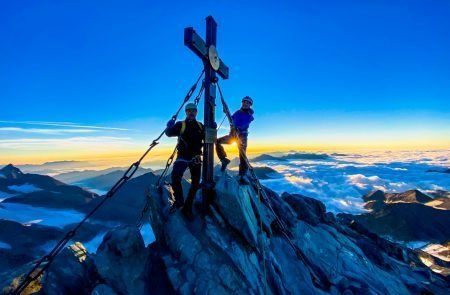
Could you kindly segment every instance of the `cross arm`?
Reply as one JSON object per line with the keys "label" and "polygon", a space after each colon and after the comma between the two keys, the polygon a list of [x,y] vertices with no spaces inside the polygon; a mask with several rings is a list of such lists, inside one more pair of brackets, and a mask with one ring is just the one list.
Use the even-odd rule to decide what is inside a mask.
{"label": "cross arm", "polygon": [[[189,48],[199,57],[204,61],[208,59],[208,49],[205,43],[202,38],[198,35],[192,27],[187,27],[189,28],[185,28],[184,35],[184,44]],[[229,75],[229,69],[219,57],[220,61],[220,66],[217,72],[223,79],[228,79]]]}

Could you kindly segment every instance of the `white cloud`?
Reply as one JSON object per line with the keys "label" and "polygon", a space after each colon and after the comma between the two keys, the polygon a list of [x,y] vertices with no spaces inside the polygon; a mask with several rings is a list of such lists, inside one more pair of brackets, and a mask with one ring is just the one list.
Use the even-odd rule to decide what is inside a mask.
{"label": "white cloud", "polygon": [[364,175],[360,174],[356,174],[354,175],[350,175],[346,176],[347,178],[348,183],[355,186],[360,189],[365,190],[367,190],[367,188],[376,187],[384,187],[385,183],[380,177],[376,176],[370,176],[368,177]]}
{"label": "white cloud", "polygon": [[0,120],[0,123],[15,124],[35,125],[46,126],[62,127],[81,128],[94,129],[107,130],[128,131],[131,129],[112,127],[97,126],[78,124],[79,123],[65,122],[57,122],[35,121],[10,121]]}
{"label": "white cloud", "polygon": [[31,128],[11,127],[0,127],[0,132],[29,133],[47,135],[59,135],[77,133],[91,133],[98,132],[98,130],[90,129],[84,129],[80,128],[76,129],[58,129],[50,128],[46,129],[42,128]]}
{"label": "white cloud", "polygon": [[312,181],[312,179],[303,177],[291,176],[286,176],[285,179],[289,182],[294,184],[303,185],[310,185]]}
{"label": "white cloud", "polygon": [[30,138],[8,139],[0,139],[0,148],[10,148],[25,149],[28,147],[34,148],[40,146],[52,148],[62,148],[66,147],[69,148],[87,144],[94,145],[100,144],[101,145],[106,145],[110,144],[115,145],[124,145],[130,144],[130,137],[120,137],[98,136],[91,137],[85,137],[57,138],[48,138],[38,139]]}

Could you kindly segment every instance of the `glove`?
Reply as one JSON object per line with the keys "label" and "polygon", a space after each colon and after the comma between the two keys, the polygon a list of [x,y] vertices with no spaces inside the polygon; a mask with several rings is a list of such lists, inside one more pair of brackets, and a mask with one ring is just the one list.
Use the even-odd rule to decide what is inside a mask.
{"label": "glove", "polygon": [[170,128],[174,126],[175,124],[175,120],[174,119],[170,119],[167,123],[166,125],[168,129],[169,128]]}

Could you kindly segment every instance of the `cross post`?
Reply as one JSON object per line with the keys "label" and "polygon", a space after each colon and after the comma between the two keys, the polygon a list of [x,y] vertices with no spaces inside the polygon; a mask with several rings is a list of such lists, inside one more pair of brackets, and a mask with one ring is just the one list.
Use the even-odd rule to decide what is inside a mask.
{"label": "cross post", "polygon": [[202,175],[203,191],[207,192],[214,189],[213,171],[214,167],[214,146],[217,133],[215,126],[215,112],[216,86],[217,78],[216,73],[224,79],[228,79],[229,69],[219,57],[216,48],[217,28],[217,24],[211,15],[206,18],[206,42],[198,35],[192,27],[185,28],[184,35],[184,44],[196,54],[202,61],[204,65],[205,76],[204,83],[204,111],[205,141],[203,149],[203,158]]}

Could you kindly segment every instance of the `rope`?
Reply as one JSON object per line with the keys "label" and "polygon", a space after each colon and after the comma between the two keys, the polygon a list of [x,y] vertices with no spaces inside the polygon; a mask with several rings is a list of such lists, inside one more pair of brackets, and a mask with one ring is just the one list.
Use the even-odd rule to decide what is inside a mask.
{"label": "rope", "polygon": [[[264,279],[265,277],[264,284],[264,294],[268,294],[267,287],[268,289],[267,283],[267,279],[266,260],[265,245],[263,242],[263,226],[261,212],[260,215],[260,227],[261,241],[262,247],[263,261]],[[258,190],[258,196],[259,204],[258,211],[262,204],[261,199],[261,195]]]}
{"label": "rope", "polygon": [[[270,201],[257,176],[254,169],[249,160],[244,149],[243,149],[239,135],[239,131],[235,129],[229,108],[225,100],[219,84],[217,83],[218,88],[221,100],[223,106],[223,110],[227,117],[231,128],[236,130],[236,138],[238,142],[238,146],[240,154],[245,161],[253,179],[259,196],[262,196],[265,204],[269,209],[273,215],[276,221],[280,228],[280,231],[296,254],[297,258],[304,262],[306,266],[310,269],[310,273],[312,277],[313,282],[317,283],[323,286],[324,284],[322,281],[310,265],[309,261],[299,247],[293,243],[288,232],[289,232],[286,226],[282,220],[278,216],[271,205]],[[260,216],[261,219],[261,213]]]}
{"label": "rope", "polygon": [[[47,270],[53,261],[54,258],[63,250],[65,246],[76,233],[77,230],[109,199],[113,197],[116,192],[133,176],[138,169],[142,161],[155,146],[159,144],[159,141],[167,129],[167,126],[156,139],[153,140],[149,147],[139,159],[128,168],[124,174],[113,186],[104,197],[72,230],[69,230],[66,234],[47,255],[38,260],[30,272],[26,275],[24,280],[20,283],[16,289],[9,294],[21,294],[29,284],[40,276],[43,272]],[[176,120],[179,113],[184,105],[190,98],[194,92],[200,80],[204,73],[204,69],[198,78],[188,91],[181,105],[178,109],[176,113],[172,116],[172,120]]]}
{"label": "rope", "polygon": [[221,122],[217,128],[217,130],[219,130],[223,123],[226,117],[227,116],[224,116]]}
{"label": "rope", "polygon": [[[172,163],[179,145],[180,138],[178,138],[178,141],[171,155],[168,159],[166,163],[166,165],[163,171],[160,175],[158,179],[155,183],[154,186],[158,188],[161,186],[161,182],[165,177]],[[150,190],[151,189],[147,188],[145,193],[146,197],[146,202],[143,208],[139,217],[136,222],[136,226],[137,226],[139,230],[141,230],[144,223],[143,220],[150,206],[151,197]],[[205,88],[204,80],[203,79],[202,84],[202,85],[194,101],[195,104],[198,105]],[[199,79],[198,79],[196,83],[198,83]],[[192,162],[194,160],[192,160],[188,162]]]}

